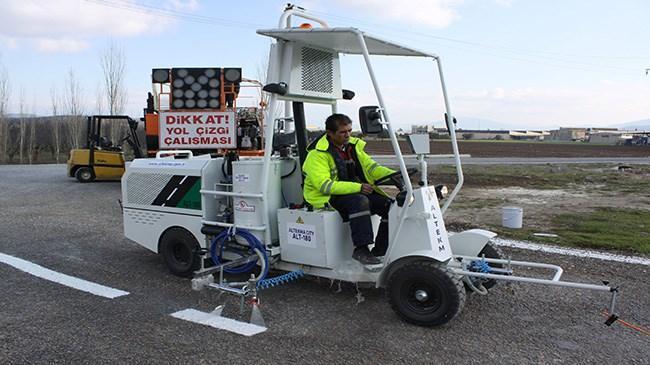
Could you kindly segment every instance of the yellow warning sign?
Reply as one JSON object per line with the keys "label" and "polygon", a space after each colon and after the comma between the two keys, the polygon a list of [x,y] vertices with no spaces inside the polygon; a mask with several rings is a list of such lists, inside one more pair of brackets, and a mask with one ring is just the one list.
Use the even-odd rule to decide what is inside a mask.
{"label": "yellow warning sign", "polygon": [[304,219],[303,221],[302,217],[299,216],[297,220],[296,221],[297,224],[304,224]]}

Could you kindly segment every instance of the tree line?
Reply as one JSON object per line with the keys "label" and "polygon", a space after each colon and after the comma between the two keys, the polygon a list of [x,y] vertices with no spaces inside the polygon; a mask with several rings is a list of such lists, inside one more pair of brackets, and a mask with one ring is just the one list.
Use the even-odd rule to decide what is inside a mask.
{"label": "tree line", "polygon": [[[0,62],[0,164],[62,163],[66,160],[70,150],[85,147],[86,137],[86,112],[81,84],[73,69],[68,70],[62,88],[51,87],[50,92],[50,116],[42,117],[30,116],[25,99],[25,91],[21,87],[16,94],[11,85],[7,68]],[[100,54],[99,60],[102,71],[102,87],[97,96],[95,110],[99,115],[106,108],[106,114],[113,115],[123,114],[126,103],[126,92],[124,81],[126,62],[123,50],[112,42]],[[102,126],[102,134],[117,144],[128,132],[128,126],[117,123],[108,123]],[[9,113],[9,102],[12,97],[17,98],[18,110]]]}

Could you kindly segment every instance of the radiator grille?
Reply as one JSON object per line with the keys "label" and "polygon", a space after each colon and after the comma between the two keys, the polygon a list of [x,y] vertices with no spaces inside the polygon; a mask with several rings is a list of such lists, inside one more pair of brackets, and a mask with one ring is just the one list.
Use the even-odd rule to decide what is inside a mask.
{"label": "radiator grille", "polygon": [[151,205],[173,175],[167,174],[149,174],[133,173],[128,176],[127,183],[127,203],[134,204]]}
{"label": "radiator grille", "polygon": [[333,92],[334,54],[316,49],[307,47],[302,47],[301,52],[301,86],[303,90],[325,93],[329,94]]}

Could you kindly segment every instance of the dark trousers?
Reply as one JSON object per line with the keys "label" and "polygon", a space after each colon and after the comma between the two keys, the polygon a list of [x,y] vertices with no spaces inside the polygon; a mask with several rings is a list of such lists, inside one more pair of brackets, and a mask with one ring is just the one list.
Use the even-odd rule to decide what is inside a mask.
{"label": "dark trousers", "polygon": [[[373,252],[384,253],[388,246],[388,216],[391,200],[383,195],[373,192],[372,194],[366,195],[361,193],[345,195],[332,195],[329,201],[330,205],[340,213],[344,220],[349,219],[353,244],[357,247],[364,246],[375,243],[375,247]],[[377,235],[376,240],[374,240],[371,219],[371,214],[376,214],[381,216],[381,221]]]}

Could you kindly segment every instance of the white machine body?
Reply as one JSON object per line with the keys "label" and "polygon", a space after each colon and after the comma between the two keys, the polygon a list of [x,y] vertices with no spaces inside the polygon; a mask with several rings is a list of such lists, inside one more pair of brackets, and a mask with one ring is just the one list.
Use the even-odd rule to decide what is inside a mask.
{"label": "white machine body", "polygon": [[122,197],[124,232],[126,237],[157,253],[159,238],[165,230],[174,226],[181,226],[191,232],[200,244],[205,245],[201,229],[203,217],[207,214],[216,219],[217,209],[226,202],[222,200],[207,201],[199,192],[202,186],[215,186],[223,178],[220,167],[223,160],[219,158],[213,159],[207,155],[180,159],[166,158],[146,159],[136,159],[128,167],[122,179]]}
{"label": "white machine body", "polygon": [[402,227],[398,232],[399,215],[409,202],[405,202],[403,207],[393,204],[389,212],[389,232],[390,242],[387,261],[392,262],[404,256],[426,256],[441,262],[447,262],[452,256],[452,252],[448,237],[434,187],[414,189],[413,200],[408,208]]}

